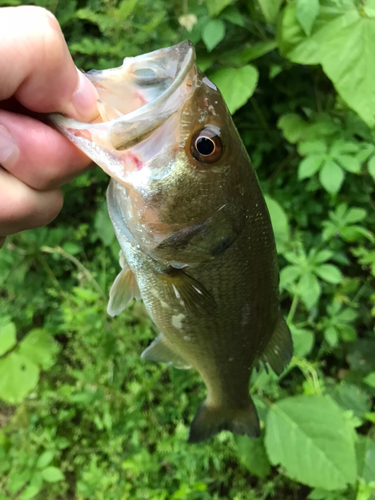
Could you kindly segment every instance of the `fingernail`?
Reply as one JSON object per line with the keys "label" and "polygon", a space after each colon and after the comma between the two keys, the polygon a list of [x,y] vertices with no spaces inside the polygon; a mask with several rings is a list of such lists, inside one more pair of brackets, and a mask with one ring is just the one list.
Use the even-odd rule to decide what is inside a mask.
{"label": "fingernail", "polygon": [[2,125],[0,125],[0,165],[4,167],[7,170],[13,167],[17,160],[19,156],[19,149],[17,144],[13,137],[8,130]]}
{"label": "fingernail", "polygon": [[96,90],[92,83],[89,80],[82,72],[77,69],[79,76],[79,83],[77,89],[74,94],[72,99],[74,108],[79,116],[75,117],[77,119],[88,122],[94,120],[98,114],[98,110],[97,105],[98,95]]}

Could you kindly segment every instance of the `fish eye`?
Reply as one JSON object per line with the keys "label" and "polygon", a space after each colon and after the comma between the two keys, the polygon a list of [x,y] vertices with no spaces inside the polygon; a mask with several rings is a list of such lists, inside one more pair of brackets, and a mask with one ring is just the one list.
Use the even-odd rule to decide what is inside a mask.
{"label": "fish eye", "polygon": [[205,128],[202,130],[192,138],[191,145],[191,152],[195,159],[201,162],[206,163],[212,163],[218,160],[222,154],[223,148],[222,142],[220,136],[216,133],[208,128]]}

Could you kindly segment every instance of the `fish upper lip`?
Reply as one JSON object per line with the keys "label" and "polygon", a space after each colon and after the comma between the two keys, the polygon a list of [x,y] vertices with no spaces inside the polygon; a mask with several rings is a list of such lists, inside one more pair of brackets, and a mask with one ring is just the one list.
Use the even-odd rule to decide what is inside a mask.
{"label": "fish upper lip", "polygon": [[[139,65],[144,61],[147,68],[147,60],[151,61],[153,57],[162,61],[163,57],[178,57],[178,70],[171,85],[167,89],[154,99],[149,102],[130,112],[108,121],[97,123],[84,123],[64,116],[58,113],[49,114],[50,119],[60,130],[68,128],[79,130],[90,128],[91,130],[96,129],[100,130],[105,126],[107,130],[110,123],[111,128],[127,124],[131,125],[136,122],[146,120],[149,115],[169,99],[182,83],[195,63],[195,51],[192,42],[187,40],[174,46],[157,50],[153,52],[132,58],[124,58],[124,65],[128,59],[133,59]],[[93,83],[98,82],[97,74],[102,73],[101,81],[105,81],[105,72],[113,71],[122,68],[122,66],[113,70],[104,70],[100,72],[95,71],[86,73],[86,75]],[[163,114],[168,118],[168,110]],[[173,112],[172,110],[169,115]]]}

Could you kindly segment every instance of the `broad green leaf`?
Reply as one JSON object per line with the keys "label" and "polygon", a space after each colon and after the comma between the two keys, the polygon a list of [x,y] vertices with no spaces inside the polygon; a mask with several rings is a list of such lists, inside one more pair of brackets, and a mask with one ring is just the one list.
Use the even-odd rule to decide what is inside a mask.
{"label": "broad green leaf", "polygon": [[293,144],[297,143],[302,136],[303,132],[308,126],[305,120],[302,119],[301,116],[295,113],[289,113],[281,116],[277,123],[278,128],[282,130],[284,136],[289,142]]}
{"label": "broad green leaf", "polygon": [[305,33],[309,36],[311,32],[313,26],[320,9],[319,0],[296,0],[295,13],[297,19]]}
{"label": "broad green leaf", "polygon": [[302,358],[307,356],[311,351],[313,347],[314,343],[314,334],[309,330],[295,327],[294,325],[290,325],[290,329],[292,334],[294,355]]}
{"label": "broad green leaf", "polygon": [[362,436],[360,435],[356,444],[357,462],[357,472],[360,478],[361,478],[368,483],[375,482],[375,439],[373,438]]}
{"label": "broad green leaf", "polygon": [[311,260],[316,264],[322,263],[327,261],[328,260],[333,256],[333,252],[329,250],[321,250],[315,254]]}
{"label": "broad green leaf", "polygon": [[50,450],[46,450],[48,451],[43,452],[38,458],[36,465],[38,469],[43,469],[47,467],[50,463],[52,460],[54,456],[54,452]]}
{"label": "broad green leaf", "polygon": [[70,242],[65,242],[62,246],[63,250],[68,253],[72,255],[75,255],[81,252],[82,250],[81,246],[79,244],[72,242],[68,241]]}
{"label": "broad green leaf", "polygon": [[375,182],[375,156],[374,156],[369,160],[368,164],[367,169],[368,167],[368,171],[372,177]]}
{"label": "broad green leaf", "polygon": [[355,16],[354,12],[350,20],[344,21],[347,17],[342,16],[332,23],[331,29],[326,34],[321,52],[321,63],[324,71],[332,81],[337,91],[351,108],[355,110],[370,128],[375,125],[375,89],[373,84],[375,77],[375,68],[373,64],[373,55],[375,51],[375,20],[361,15],[358,9]]}
{"label": "broad green leaf", "polygon": [[64,476],[60,469],[57,469],[59,468],[52,466],[50,466],[43,470],[42,471],[42,475],[45,481],[50,482],[56,482],[60,481],[64,479]]}
{"label": "broad green leaf", "polygon": [[329,193],[334,194],[338,193],[344,180],[344,173],[341,167],[333,160],[326,160],[321,170],[320,171],[319,178],[322,185]]}
{"label": "broad green leaf", "polygon": [[325,155],[311,155],[306,157],[300,162],[298,170],[298,178],[301,180],[311,177],[319,170],[325,158]]}
{"label": "broad green leaf", "polygon": [[342,384],[337,385],[332,389],[328,391],[329,396],[334,399],[337,404],[344,410],[347,411],[349,410],[353,412],[354,416],[361,419],[365,419],[365,415],[371,408],[371,402],[368,395],[364,392],[358,387],[352,384],[340,383]]}
{"label": "broad green leaf", "polygon": [[324,280],[330,283],[337,284],[342,282],[343,278],[341,271],[336,266],[329,264],[324,264],[318,267],[317,267],[315,271],[318,276]]}
{"label": "broad green leaf", "polygon": [[44,369],[50,368],[54,363],[55,356],[57,352],[58,348],[56,341],[53,338],[48,332],[42,329],[35,329],[30,331],[20,344],[19,349],[20,354],[26,357],[39,366]]}
{"label": "broad green leaf", "polygon": [[202,33],[202,38],[209,52],[213,50],[224,37],[225,35],[225,26],[224,22],[218,19],[214,19],[209,21],[204,27]]}
{"label": "broad green leaf", "polygon": [[207,6],[210,16],[216,16],[226,7],[231,4],[232,0],[207,0]]}
{"label": "broad green leaf", "polygon": [[241,67],[245,65],[249,62],[275,49],[277,45],[275,41],[271,40],[271,41],[264,42],[239,50],[238,49],[227,52],[221,57],[221,61],[226,62],[230,66]]}
{"label": "broad green leaf", "polygon": [[246,436],[235,436],[238,448],[238,455],[241,463],[253,474],[261,478],[265,478],[269,474],[271,466],[265,450],[263,438],[255,439],[251,439]]}
{"label": "broad green leaf", "polygon": [[289,477],[311,487],[333,490],[346,488],[348,484],[354,484],[356,477],[356,460],[352,433],[349,432],[340,409],[331,399],[323,396],[308,396],[304,395],[284,399],[274,404],[269,412],[267,420],[265,444],[269,459],[273,465],[281,465]]}
{"label": "broad green leaf", "polygon": [[224,12],[222,12],[220,17],[228,21],[233,24],[243,27],[245,26],[244,18],[237,8],[235,8],[235,7],[231,5],[226,8]]}
{"label": "broad green leaf", "polygon": [[10,322],[0,326],[0,356],[4,355],[7,352],[15,346],[17,342],[16,335],[16,327],[14,323]]}
{"label": "broad green leaf", "polygon": [[31,499],[36,497],[36,496],[40,491],[42,487],[42,485],[38,486],[39,485],[28,485],[17,498],[20,500],[31,500]]}
{"label": "broad green leaf", "polygon": [[371,387],[375,388],[375,372],[371,372],[373,373],[368,374],[363,380],[365,383]]}
{"label": "broad green leaf", "polygon": [[278,253],[282,253],[282,248],[284,247],[286,242],[289,241],[290,235],[288,220],[286,215],[283,209],[279,203],[268,196],[265,196],[265,199],[270,216],[276,242]]}
{"label": "broad green leaf", "polygon": [[301,156],[306,156],[311,155],[322,154],[326,153],[327,149],[327,145],[325,141],[320,139],[316,140],[313,140],[300,142],[298,145],[298,151]]}
{"label": "broad green leaf", "polygon": [[338,343],[339,337],[337,329],[333,326],[330,326],[324,330],[324,337],[328,344],[332,347],[336,347]]}
{"label": "broad green leaf", "polygon": [[345,217],[345,220],[346,224],[352,224],[361,221],[365,219],[367,214],[366,210],[359,208],[350,208],[347,213]]}
{"label": "broad green leaf", "polygon": [[211,76],[211,80],[218,86],[229,109],[232,114],[238,109],[244,105],[254,92],[258,81],[258,71],[253,65],[246,65],[239,69],[229,68],[220,69]]}
{"label": "broad green leaf", "polygon": [[305,305],[306,305],[307,309],[311,309],[317,302],[319,298],[321,291],[320,285],[315,275],[311,273],[303,275],[299,283],[299,289],[301,298]]}
{"label": "broad green leaf", "polygon": [[359,173],[361,170],[361,165],[357,159],[353,156],[347,155],[339,155],[335,157],[335,159],[339,164],[340,166],[349,172],[354,173]]}
{"label": "broad green leaf", "polygon": [[12,352],[4,358],[0,360],[0,399],[2,399],[6,402],[12,404],[20,403],[26,396],[37,384],[39,376],[39,370],[37,365],[27,357],[17,352]]}
{"label": "broad green leaf", "polygon": [[283,268],[280,273],[280,287],[283,288],[287,287],[289,285],[297,280],[300,275],[301,272],[299,267],[297,266],[291,265]]}
{"label": "broad green leaf", "polygon": [[270,22],[274,22],[278,13],[283,0],[258,0],[259,5],[266,20],[266,21]]}

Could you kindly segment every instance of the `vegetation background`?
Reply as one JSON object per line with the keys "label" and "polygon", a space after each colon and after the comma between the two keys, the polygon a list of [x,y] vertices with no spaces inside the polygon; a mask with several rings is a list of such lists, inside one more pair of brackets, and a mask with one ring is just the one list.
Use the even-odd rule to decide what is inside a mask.
{"label": "vegetation background", "polygon": [[[261,418],[263,436],[257,441],[223,432],[208,443],[187,446],[188,426],[206,392],[197,374],[141,361],[140,353],[157,334],[141,303],[134,303],[115,320],[106,315],[108,291],[118,271],[118,247],[106,212],[105,195],[108,178],[97,168],[77,179],[65,188],[65,206],[60,216],[48,227],[10,237],[0,254],[0,499],[206,500],[211,499],[253,500],[257,499],[366,500],[375,498],[375,346],[374,327],[375,305],[374,189],[375,173],[375,0],[59,0],[37,0],[37,4],[48,8],[58,17],[76,64],[85,70],[120,66],[123,57],[147,52],[190,38],[196,45],[199,65],[222,90],[259,176],[270,209],[277,240],[281,273],[281,304],[294,336],[295,354],[290,367],[278,378],[262,369],[252,376],[251,390]],[[19,5],[20,0],[0,0],[0,5]]]}

